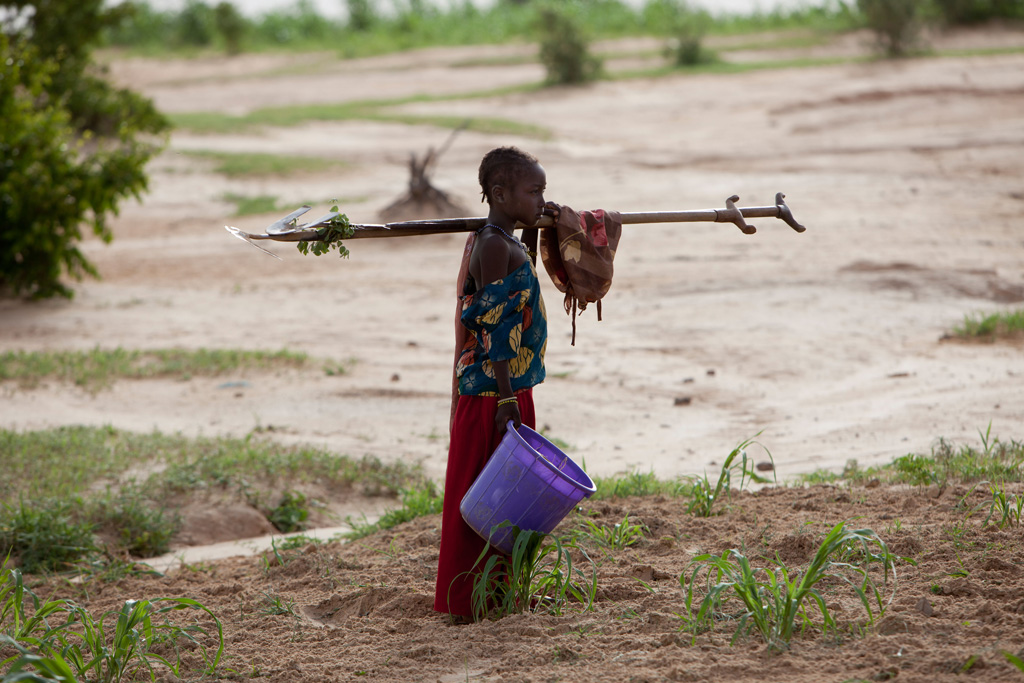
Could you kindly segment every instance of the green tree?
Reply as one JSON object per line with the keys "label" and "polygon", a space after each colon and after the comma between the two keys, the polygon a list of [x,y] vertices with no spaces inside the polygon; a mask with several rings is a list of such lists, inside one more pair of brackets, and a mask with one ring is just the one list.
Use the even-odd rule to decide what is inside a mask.
{"label": "green tree", "polygon": [[145,163],[163,146],[160,135],[169,125],[148,100],[133,92],[112,86],[92,59],[91,50],[102,29],[127,16],[122,9],[104,10],[102,0],[0,0],[0,15],[5,16],[0,37],[0,292],[34,297],[71,296],[73,291],[60,281],[62,276],[99,275],[77,247],[85,227],[107,242],[113,238],[106,221],[126,196],[139,196],[146,187]]}

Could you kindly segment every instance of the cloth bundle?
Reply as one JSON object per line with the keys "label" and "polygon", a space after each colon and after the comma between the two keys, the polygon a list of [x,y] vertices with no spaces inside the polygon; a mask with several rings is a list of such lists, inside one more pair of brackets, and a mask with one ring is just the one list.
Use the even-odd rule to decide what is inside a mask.
{"label": "cloth bundle", "polygon": [[565,294],[564,307],[572,322],[572,345],[575,345],[577,311],[583,312],[590,303],[596,303],[598,320],[602,318],[601,301],[611,286],[613,271],[613,261],[622,230],[621,216],[616,212],[600,210],[578,212],[562,205],[559,217],[554,226],[542,229],[539,250],[546,270],[557,288]]}

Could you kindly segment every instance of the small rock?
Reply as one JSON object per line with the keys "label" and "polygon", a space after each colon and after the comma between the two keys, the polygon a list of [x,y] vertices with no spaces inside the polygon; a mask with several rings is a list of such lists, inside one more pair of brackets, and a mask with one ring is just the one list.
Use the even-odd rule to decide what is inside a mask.
{"label": "small rock", "polygon": [[755,467],[757,471],[774,471],[774,464],[769,461],[765,461],[757,463]]}
{"label": "small rock", "polygon": [[878,478],[874,478],[865,483],[865,488],[872,489],[880,487],[880,481]]}
{"label": "small rock", "polygon": [[674,406],[683,406],[691,404],[691,397],[687,396],[683,396],[674,398]]}
{"label": "small rock", "polygon": [[707,376],[715,376],[716,372],[714,369],[708,369],[706,372]]}
{"label": "small rock", "polygon": [[917,603],[915,607],[919,612],[925,616],[929,617],[933,616],[934,612],[933,608],[930,602],[926,597],[922,597]]}
{"label": "small rock", "polygon": [[391,377],[389,381],[396,382],[400,381],[400,376],[398,373],[394,373]]}

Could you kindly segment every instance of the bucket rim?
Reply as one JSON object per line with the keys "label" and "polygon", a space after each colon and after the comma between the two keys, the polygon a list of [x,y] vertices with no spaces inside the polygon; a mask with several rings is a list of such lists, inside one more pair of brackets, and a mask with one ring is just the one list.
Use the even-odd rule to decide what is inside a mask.
{"label": "bucket rim", "polygon": [[[518,430],[524,430],[535,435],[546,442],[551,443],[541,434],[524,424],[516,429],[513,422],[509,421],[507,425],[506,435],[510,434],[522,445],[558,477],[573,484],[586,493],[587,497],[596,492],[596,486],[591,477],[566,454],[562,453],[568,459],[577,467],[586,479],[587,483],[581,482],[559,469],[526,441]],[[552,444],[550,444],[558,450],[561,454],[561,450]]]}

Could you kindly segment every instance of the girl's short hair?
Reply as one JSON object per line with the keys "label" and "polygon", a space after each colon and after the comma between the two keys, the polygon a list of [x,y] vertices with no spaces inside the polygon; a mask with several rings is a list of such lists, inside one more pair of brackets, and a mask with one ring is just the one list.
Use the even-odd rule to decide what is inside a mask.
{"label": "girl's short hair", "polygon": [[513,146],[506,146],[493,149],[484,156],[480,164],[478,177],[482,190],[482,201],[491,202],[490,190],[496,185],[510,186],[526,171],[539,162],[535,157]]}

